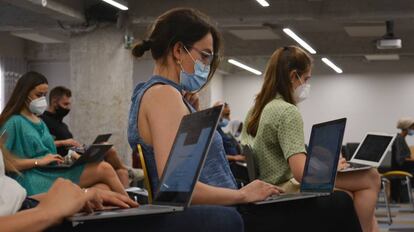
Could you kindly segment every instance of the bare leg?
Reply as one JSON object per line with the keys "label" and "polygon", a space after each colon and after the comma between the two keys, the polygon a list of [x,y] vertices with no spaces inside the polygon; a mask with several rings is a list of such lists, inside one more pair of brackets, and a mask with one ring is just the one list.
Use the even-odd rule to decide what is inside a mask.
{"label": "bare leg", "polygon": [[119,156],[115,149],[112,146],[112,148],[108,150],[105,156],[105,161],[106,161],[113,166],[112,167],[116,170],[121,169],[126,169],[125,165],[123,163],[119,157]]}
{"label": "bare leg", "polygon": [[375,213],[375,208],[377,201],[378,193],[380,190],[380,176],[376,169],[372,169],[364,171],[357,171],[345,173],[338,173],[336,184],[338,188],[346,190],[353,194],[354,202],[354,206],[364,232],[375,232],[379,230],[378,226],[376,222]]}
{"label": "bare leg", "polygon": [[127,195],[122,184],[117,176],[115,171],[109,163],[105,162],[87,164],[81,176],[79,185],[82,187],[89,187],[101,183],[105,184],[110,187],[110,189],[114,191],[122,194]]}
{"label": "bare leg", "polygon": [[128,188],[129,186],[129,179],[128,170],[126,169],[117,169],[116,172],[121,182],[124,187],[124,188]]}
{"label": "bare leg", "polygon": [[121,182],[125,188],[128,187],[129,187],[129,182],[128,171],[124,164],[122,162],[119,156],[114,148],[111,148],[106,154],[105,159],[115,170]]}

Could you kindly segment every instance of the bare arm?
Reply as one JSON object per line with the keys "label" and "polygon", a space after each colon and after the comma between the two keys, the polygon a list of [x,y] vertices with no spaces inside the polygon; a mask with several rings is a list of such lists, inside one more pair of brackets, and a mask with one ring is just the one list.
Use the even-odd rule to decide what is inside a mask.
{"label": "bare arm", "polygon": [[23,231],[27,232],[36,231],[42,231],[51,226],[59,223],[64,218],[80,211],[84,206],[86,202],[94,197],[92,194],[85,194],[79,187],[67,180],[65,180],[58,178],[50,189],[48,193],[44,193],[38,206],[32,209],[25,210],[9,216],[4,217],[0,217],[0,227],[3,232],[12,232]]}
{"label": "bare arm", "polygon": [[[142,106],[139,119],[146,121],[140,123],[147,123],[150,135],[148,135],[147,140],[152,142],[154,149],[156,163],[159,176],[162,174],[171,148],[182,117],[189,113],[188,110],[182,101],[182,95],[170,86],[156,86],[148,90],[142,101]],[[215,187],[199,182],[196,184],[192,202],[196,204],[213,204],[228,205],[263,200],[271,195],[279,193],[278,187],[259,181],[255,181],[239,190],[230,189]],[[145,138],[145,132],[140,134]]]}
{"label": "bare arm", "polygon": [[306,155],[303,153],[298,153],[288,158],[288,162],[293,175],[296,181],[301,182],[302,180],[303,173],[306,160]]}
{"label": "bare arm", "polygon": [[42,210],[38,208],[34,208],[19,212],[14,215],[4,217],[0,217],[0,226],[3,232],[7,232],[28,231],[26,232],[35,231],[42,231],[54,224],[58,222],[58,219],[53,215],[48,214],[45,210]]}
{"label": "bare arm", "polygon": [[17,170],[20,171],[21,171],[38,167],[45,166],[53,162],[63,162],[63,158],[61,157],[62,156],[49,154],[39,159],[14,159],[13,163]]}

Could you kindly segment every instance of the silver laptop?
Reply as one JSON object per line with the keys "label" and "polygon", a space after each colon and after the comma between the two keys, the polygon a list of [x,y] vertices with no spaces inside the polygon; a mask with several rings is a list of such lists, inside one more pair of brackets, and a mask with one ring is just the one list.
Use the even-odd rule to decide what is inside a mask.
{"label": "silver laptop", "polygon": [[222,106],[218,106],[212,108],[187,115],[183,117],[174,142],[153,202],[152,204],[142,205],[138,208],[124,209],[118,209],[99,211],[90,214],[82,213],[69,218],[69,220],[74,221],[101,220],[101,219],[142,215],[157,214],[182,211],[189,206],[194,188],[199,176],[209,149],[212,138],[217,126],[222,110]]}
{"label": "silver laptop", "polygon": [[356,150],[353,155],[350,161],[348,162],[350,165],[349,167],[338,171],[341,172],[348,172],[353,171],[364,170],[372,168],[376,168],[380,166],[388,151],[392,145],[395,139],[396,135],[387,134],[381,133],[367,133],[365,137]]}
{"label": "silver laptop", "polygon": [[265,204],[309,198],[329,195],[333,192],[335,184],[338,163],[346,122],[346,118],[345,118],[335,120],[313,125],[310,138],[307,156],[299,193],[289,193],[272,196],[263,201],[253,203],[255,204]]}

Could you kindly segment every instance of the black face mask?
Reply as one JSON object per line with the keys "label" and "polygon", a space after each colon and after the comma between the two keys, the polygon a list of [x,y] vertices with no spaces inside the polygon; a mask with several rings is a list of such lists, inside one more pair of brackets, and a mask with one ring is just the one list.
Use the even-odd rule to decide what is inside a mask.
{"label": "black face mask", "polygon": [[56,109],[56,114],[59,118],[63,119],[70,111],[70,109],[67,109],[62,107],[58,105]]}

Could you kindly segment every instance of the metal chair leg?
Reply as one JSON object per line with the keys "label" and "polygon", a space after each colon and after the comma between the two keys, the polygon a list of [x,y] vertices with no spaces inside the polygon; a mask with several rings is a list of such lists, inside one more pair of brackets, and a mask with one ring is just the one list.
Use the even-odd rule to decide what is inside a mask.
{"label": "metal chair leg", "polygon": [[406,179],[407,189],[409,191],[407,191],[409,199],[409,201],[411,205],[413,212],[414,210],[414,205],[412,193],[411,182],[410,178],[407,175]]}
{"label": "metal chair leg", "polygon": [[386,190],[388,186],[388,180],[384,179],[382,179],[382,188],[385,204],[387,212],[388,222],[389,225],[391,225],[393,221],[392,218],[392,216],[389,203],[388,198],[386,191]]}

